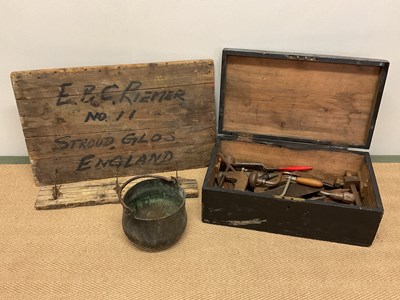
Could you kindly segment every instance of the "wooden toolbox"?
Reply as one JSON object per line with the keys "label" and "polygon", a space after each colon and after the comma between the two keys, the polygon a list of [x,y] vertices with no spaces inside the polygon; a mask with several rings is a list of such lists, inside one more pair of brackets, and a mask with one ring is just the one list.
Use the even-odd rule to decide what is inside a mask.
{"label": "wooden toolbox", "polygon": [[[390,62],[381,60],[244,50],[224,49],[222,58],[221,87],[217,143],[214,148],[202,190],[202,218],[203,222],[357,245],[368,246],[372,244],[383,215],[383,208],[369,153],[362,149],[369,149]],[[334,182],[335,178],[344,178],[346,171],[360,179],[360,203],[353,205],[332,201],[279,199],[246,189],[242,191],[220,187],[216,183],[220,153],[241,162],[257,162],[269,167],[297,165],[309,165],[314,168],[305,176],[322,179],[326,182]]]}

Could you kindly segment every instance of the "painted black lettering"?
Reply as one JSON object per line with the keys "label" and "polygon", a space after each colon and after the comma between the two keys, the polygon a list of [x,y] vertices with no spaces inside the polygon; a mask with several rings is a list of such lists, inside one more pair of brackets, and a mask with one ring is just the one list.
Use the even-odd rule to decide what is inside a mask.
{"label": "painted black lettering", "polygon": [[174,137],[175,132],[168,132],[167,136],[165,136],[164,135],[163,140],[166,141],[170,142],[175,141],[175,135]]}
{"label": "painted black lettering", "polygon": [[114,137],[105,137],[104,140],[104,147],[106,147],[112,145],[114,142]]}
{"label": "painted black lettering", "polygon": [[127,144],[134,145],[136,143],[137,139],[136,134],[134,133],[130,133],[128,134],[122,138],[121,143],[123,144]]}
{"label": "painted black lettering", "polygon": [[162,155],[162,153],[158,155],[156,153],[152,153],[150,156],[149,161],[148,159],[148,163],[154,162],[153,163],[155,164],[159,164],[158,161],[161,157]]}
{"label": "painted black lettering", "polygon": [[129,120],[133,120],[131,119],[135,116],[136,112],[136,109],[133,109],[129,116]]}
{"label": "painted black lettering", "polygon": [[146,164],[147,158],[146,154],[143,154],[136,160],[135,165],[142,164],[142,165]]}
{"label": "painted black lettering", "polygon": [[101,92],[101,99],[105,101],[109,101],[112,100],[112,102],[115,106],[115,101],[113,100],[113,96],[111,95],[105,95],[112,93],[108,90],[113,89],[117,89],[120,87],[116,84],[112,84],[112,85],[105,86]]}
{"label": "painted black lettering", "polygon": [[83,171],[91,168],[90,164],[92,159],[96,156],[92,154],[90,155],[89,155],[82,157],[80,161],[76,170],[77,171]]}
{"label": "painted black lettering", "polygon": [[138,81],[130,81],[128,85],[125,89],[121,95],[119,102],[121,103],[124,101],[128,101],[131,105],[132,103],[132,102],[130,98],[126,95],[129,91],[130,92],[137,90],[141,87],[142,83]]}
{"label": "painted black lettering", "polygon": [[94,121],[97,119],[97,113],[95,114],[91,113],[93,112],[88,112],[88,113],[84,121],[84,122],[88,122],[91,118],[93,122]]}
{"label": "painted black lettering", "polygon": [[168,91],[167,95],[164,97],[164,100],[171,100],[174,95],[174,91]]}
{"label": "painted black lettering", "polygon": [[[86,85],[84,86],[83,97],[81,98],[81,102],[85,103],[94,101],[95,96],[91,93],[95,90],[96,86],[94,85]],[[87,98],[85,97],[90,95],[91,95],[92,95],[91,97]]]}
{"label": "painted black lettering", "polygon": [[173,156],[173,152],[172,152],[168,150],[164,152],[164,156],[162,160],[162,161],[159,162],[161,163],[168,162],[172,160]]}
{"label": "painted black lettering", "polygon": [[118,115],[116,119],[116,121],[119,121],[122,116],[123,116],[124,112],[125,111],[121,111]]}
{"label": "painted black lettering", "polygon": [[161,140],[162,139],[162,135],[157,133],[153,135],[151,139],[151,142],[157,142]]}
{"label": "painted black lettering", "polygon": [[69,144],[68,142],[63,140],[64,139],[68,139],[71,137],[69,135],[65,136],[55,139],[54,142],[57,144],[59,144],[63,145],[56,148],[53,148],[53,150],[61,150],[69,148]]}
{"label": "painted black lettering", "polygon": [[177,91],[176,92],[174,96],[174,99],[179,99],[184,101],[185,100],[183,96],[185,95],[185,90],[180,89]]}
{"label": "painted black lettering", "polygon": [[90,120],[94,121],[97,120],[102,121],[106,120],[107,116],[107,114],[103,112],[102,113],[96,112],[95,114],[92,112],[88,112],[88,113],[84,121],[84,122],[88,122]]}
{"label": "painted black lettering", "polygon": [[117,168],[121,166],[122,162],[122,157],[120,156],[116,156],[116,157],[110,160],[109,166],[113,167],[117,167]]}
{"label": "painted black lettering", "polygon": [[72,83],[64,83],[60,85],[60,91],[58,96],[56,105],[59,106],[69,104],[76,104],[76,102],[75,102],[70,99],[62,99],[69,97],[69,93],[68,93],[65,91],[66,87],[71,86],[72,86]]}
{"label": "painted black lettering", "polygon": [[102,166],[104,169],[110,161],[110,159],[104,160],[100,158],[99,157],[98,161],[95,166],[97,169],[100,166]]}
{"label": "painted black lettering", "polygon": [[140,91],[139,93],[138,91],[135,95],[133,102],[137,102],[139,99],[141,95]]}
{"label": "painted black lettering", "polygon": [[138,139],[137,143],[148,143],[148,141],[145,137],[148,135],[146,133],[142,134],[142,136]]}
{"label": "painted black lettering", "polygon": [[91,139],[87,141],[87,149],[89,149],[95,146],[96,140],[95,139]]}
{"label": "painted black lettering", "polygon": [[166,95],[166,91],[158,92],[160,91],[155,91],[152,96],[151,99],[151,101],[154,101],[158,96],[158,101],[161,102],[165,96]]}
{"label": "painted black lettering", "polygon": [[79,149],[87,149],[87,141],[89,140],[85,139],[82,139],[80,145],[79,144]]}
{"label": "painted black lettering", "polygon": [[132,167],[133,165],[131,162],[133,157],[131,156],[133,155],[129,155],[129,156],[127,160],[124,165],[124,168]]}
{"label": "painted black lettering", "polygon": [[145,94],[142,98],[141,96],[141,99],[138,101],[141,103],[147,103],[150,98],[150,95],[153,93],[150,91],[145,91],[144,95]]}
{"label": "painted black lettering", "polygon": [[71,143],[70,149],[74,149],[75,145],[81,143],[81,139],[74,139],[76,140],[71,140],[70,144]]}

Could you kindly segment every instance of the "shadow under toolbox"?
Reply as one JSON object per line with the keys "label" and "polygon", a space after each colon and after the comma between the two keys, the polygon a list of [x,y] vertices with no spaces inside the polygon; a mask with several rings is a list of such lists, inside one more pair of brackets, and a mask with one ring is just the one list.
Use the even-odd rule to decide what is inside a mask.
{"label": "shadow under toolbox", "polygon": [[[371,245],[378,229],[383,213],[383,208],[369,153],[361,150],[348,150],[354,148],[368,149],[370,145],[389,65],[388,61],[378,60],[258,51],[225,49],[222,56],[221,87],[218,135],[203,186],[202,197],[202,218],[203,222],[365,246]],[[264,167],[275,168],[292,165],[297,166],[312,166],[312,171],[292,173],[276,172],[274,181],[286,177],[286,184],[260,191],[256,186],[269,181],[265,179],[249,180],[249,172],[271,176]],[[313,197],[286,197],[288,186],[298,190],[305,190],[304,186],[291,184],[297,180],[301,182],[299,173],[305,174],[303,180],[316,180],[321,183]],[[350,195],[349,203],[342,197],[340,202],[333,197],[327,197],[331,190],[324,190],[325,186],[332,188],[341,188],[341,195]],[[264,173],[249,169],[255,163],[262,166]]]}

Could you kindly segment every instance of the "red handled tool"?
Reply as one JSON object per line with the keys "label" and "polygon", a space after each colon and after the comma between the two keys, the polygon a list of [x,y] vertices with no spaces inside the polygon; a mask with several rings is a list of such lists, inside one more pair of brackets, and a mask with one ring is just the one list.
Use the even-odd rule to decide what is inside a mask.
{"label": "red handled tool", "polygon": [[265,167],[263,164],[259,163],[254,163],[236,162],[231,165],[235,168],[240,169],[245,168],[243,169],[248,169],[256,171],[269,172],[278,172],[276,171],[283,172],[307,171],[311,170],[314,168],[311,166],[290,166],[286,167],[270,168]]}
{"label": "red handled tool", "polygon": [[273,172],[277,171],[282,172],[286,172],[303,171],[308,171],[313,169],[313,167],[311,166],[288,166],[290,167],[286,167],[270,168],[266,168],[266,171],[269,172]]}

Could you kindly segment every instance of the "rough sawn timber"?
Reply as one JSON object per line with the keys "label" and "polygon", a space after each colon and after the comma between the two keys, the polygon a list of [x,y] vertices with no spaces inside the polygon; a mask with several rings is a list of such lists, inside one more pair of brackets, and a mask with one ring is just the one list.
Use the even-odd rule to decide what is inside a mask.
{"label": "rough sawn timber", "polygon": [[115,177],[117,173],[121,176],[155,173],[180,169],[203,167],[207,165],[215,142],[215,122],[214,69],[212,60],[194,60],[186,61],[140,64],[38,70],[13,72],[11,78],[36,185],[49,185]]}
{"label": "rough sawn timber", "polygon": [[[53,209],[95,205],[117,203],[119,202],[115,189],[116,185],[116,179],[101,179],[103,180],[88,181],[64,184],[65,185],[58,186],[60,193],[57,199],[53,199],[53,194],[54,186],[42,186],[39,191],[35,205],[35,208],[39,210]],[[179,178],[179,182],[182,188],[185,192],[186,198],[198,198],[198,187],[195,179]],[[130,178],[129,176],[124,178],[119,178],[119,182],[121,183]]]}

